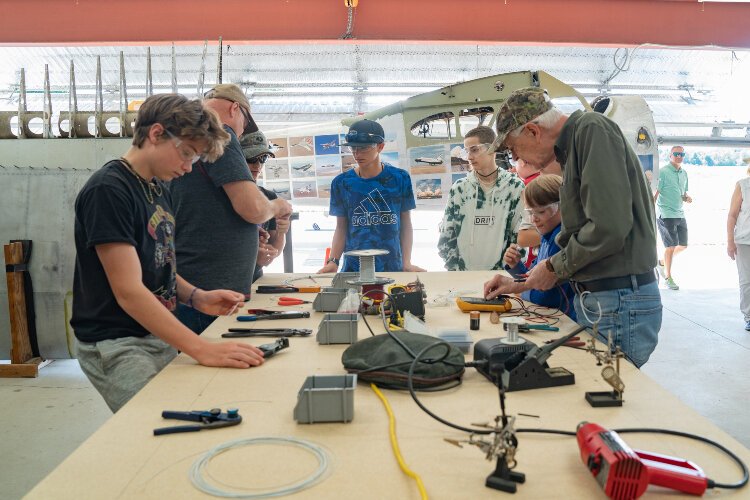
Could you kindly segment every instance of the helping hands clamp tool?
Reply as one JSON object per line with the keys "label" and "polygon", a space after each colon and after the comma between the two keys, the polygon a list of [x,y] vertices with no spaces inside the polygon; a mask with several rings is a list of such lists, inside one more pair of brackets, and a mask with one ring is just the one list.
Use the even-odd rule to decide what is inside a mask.
{"label": "helping hands clamp tool", "polygon": [[227,412],[222,412],[220,408],[215,408],[208,411],[162,411],[162,417],[166,419],[174,419],[195,422],[199,422],[198,424],[167,427],[154,429],[153,433],[155,436],[174,433],[191,432],[195,432],[207,429],[213,429],[237,425],[242,421],[242,417],[239,413],[239,409],[228,409]]}

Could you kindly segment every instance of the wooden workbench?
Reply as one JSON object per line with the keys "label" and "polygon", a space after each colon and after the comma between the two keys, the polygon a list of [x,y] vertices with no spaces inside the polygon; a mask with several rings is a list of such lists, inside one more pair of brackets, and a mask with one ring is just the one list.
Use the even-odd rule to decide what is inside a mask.
{"label": "wooden workbench", "polygon": [[[368,384],[360,383],[355,392],[353,422],[305,425],[294,422],[293,413],[299,389],[308,375],[337,375],[345,373],[339,358],[347,345],[318,345],[314,336],[323,313],[313,313],[310,319],[264,322],[269,327],[291,326],[314,329],[311,338],[290,338],[291,347],[268,360],[262,367],[244,370],[201,367],[186,355],[180,355],[135,397],[29,493],[28,498],[155,498],[211,498],[193,487],[187,475],[192,464],[203,453],[217,445],[234,439],[267,436],[293,436],[322,445],[334,458],[326,480],[294,498],[419,498],[415,483],[401,472],[390,449],[387,412]],[[697,433],[721,442],[750,463],[750,451],[629,364],[623,362],[622,377],[626,386],[623,408],[592,408],[584,401],[584,392],[608,390],[591,354],[562,346],[549,359],[550,366],[562,366],[575,373],[576,385],[511,393],[507,397],[508,413],[535,415],[539,418],[518,416],[515,426],[574,430],[583,419],[608,427],[661,427]],[[466,439],[466,435],[438,423],[419,409],[407,392],[385,391],[395,414],[399,441],[406,463],[422,477],[430,498],[512,498],[483,486],[494,467],[475,446],[455,447],[443,439]],[[574,437],[519,433],[518,470],[527,475],[514,498],[605,498],[599,487],[581,461]],[[273,487],[296,480],[310,472],[316,462],[311,456],[292,448],[255,446],[231,451],[215,458],[209,468],[211,476],[233,487]],[[499,413],[498,390],[474,369],[467,369],[462,386],[446,391],[419,395],[428,408],[450,421],[464,425],[491,421]],[[478,296],[490,272],[420,273],[428,295],[426,322],[431,328],[453,327],[468,328],[469,318],[453,305],[436,305],[450,292]],[[624,434],[623,439],[633,447],[689,459],[705,469],[707,476],[719,482],[737,482],[741,472],[726,456],[698,442],[668,436]],[[240,425],[216,430],[153,437],[152,429],[180,423],[161,419],[162,410],[201,410],[236,406],[245,419]],[[480,331],[471,333],[475,340],[504,336],[500,326],[491,324],[487,313],[482,314]],[[240,325],[232,317],[218,319],[203,335],[218,341],[228,327]],[[563,319],[560,333],[539,332],[522,335],[538,343],[573,330],[573,322]],[[277,296],[255,295],[248,307],[273,308]],[[738,491],[712,490],[722,498],[749,498],[750,488]],[[680,496],[658,488],[649,488],[647,498],[675,498]],[[266,275],[262,283],[279,283],[286,275]],[[376,334],[384,330],[378,318],[369,317]],[[414,274],[392,274],[400,282],[414,280]],[[266,338],[243,339],[256,345],[273,341]],[[359,339],[370,335],[360,321]],[[299,295],[312,301],[313,294]],[[292,309],[310,309],[310,304]],[[241,323],[257,327],[260,323]]]}

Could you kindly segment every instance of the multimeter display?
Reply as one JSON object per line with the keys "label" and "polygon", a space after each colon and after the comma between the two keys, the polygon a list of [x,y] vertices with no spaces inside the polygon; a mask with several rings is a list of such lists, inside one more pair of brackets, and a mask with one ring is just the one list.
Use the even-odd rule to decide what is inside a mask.
{"label": "multimeter display", "polygon": [[511,310],[512,305],[506,296],[501,295],[493,299],[488,300],[476,297],[457,297],[456,302],[459,308],[462,312],[479,311],[492,311],[505,312]]}

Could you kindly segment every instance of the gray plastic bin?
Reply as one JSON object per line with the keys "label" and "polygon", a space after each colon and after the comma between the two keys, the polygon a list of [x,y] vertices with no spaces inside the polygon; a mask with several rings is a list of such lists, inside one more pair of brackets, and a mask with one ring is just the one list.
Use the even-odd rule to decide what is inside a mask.
{"label": "gray plastic bin", "polygon": [[345,375],[321,376],[308,376],[298,394],[298,400],[294,410],[294,419],[299,423],[346,422],[353,420],[354,407],[353,403],[354,393],[357,383],[357,374],[347,374]]}
{"label": "gray plastic bin", "polygon": [[354,280],[359,278],[359,272],[342,272],[336,274],[333,279],[332,283],[332,287],[336,288],[340,288],[353,289],[358,292],[360,292],[361,286],[359,285],[353,285],[346,282],[350,280]]}
{"label": "gray plastic bin", "polygon": [[358,332],[357,332],[359,317],[359,313],[327,313],[321,322],[316,337],[319,344],[352,344],[358,340]]}
{"label": "gray plastic bin", "polygon": [[341,303],[346,296],[348,289],[344,288],[323,287],[313,301],[313,309],[318,312],[336,312],[338,309]]}

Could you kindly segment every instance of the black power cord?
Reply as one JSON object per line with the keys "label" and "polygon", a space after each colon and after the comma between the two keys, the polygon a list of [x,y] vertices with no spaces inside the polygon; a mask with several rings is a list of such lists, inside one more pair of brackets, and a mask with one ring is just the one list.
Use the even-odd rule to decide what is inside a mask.
{"label": "black power cord", "polygon": [[[621,429],[611,429],[617,433],[650,433],[671,435],[696,440],[712,446],[722,451],[734,461],[742,469],[743,476],[741,480],[735,483],[719,483],[707,477],[707,488],[738,489],[746,486],[750,478],[750,473],[746,464],[733,452],[721,444],[706,437],[686,432],[656,428],[623,428]],[[412,398],[421,409],[435,420],[454,429],[473,434],[488,435],[495,431],[484,429],[475,429],[455,424],[438,416],[423,405],[417,396],[413,386],[413,376],[414,370],[421,357],[434,348],[442,345],[447,347],[447,353],[451,347],[446,342],[438,341],[423,348],[415,357],[411,363],[407,379],[408,389]],[[528,433],[551,434],[576,437],[577,432],[553,429],[536,429],[518,428],[515,433]]]}

